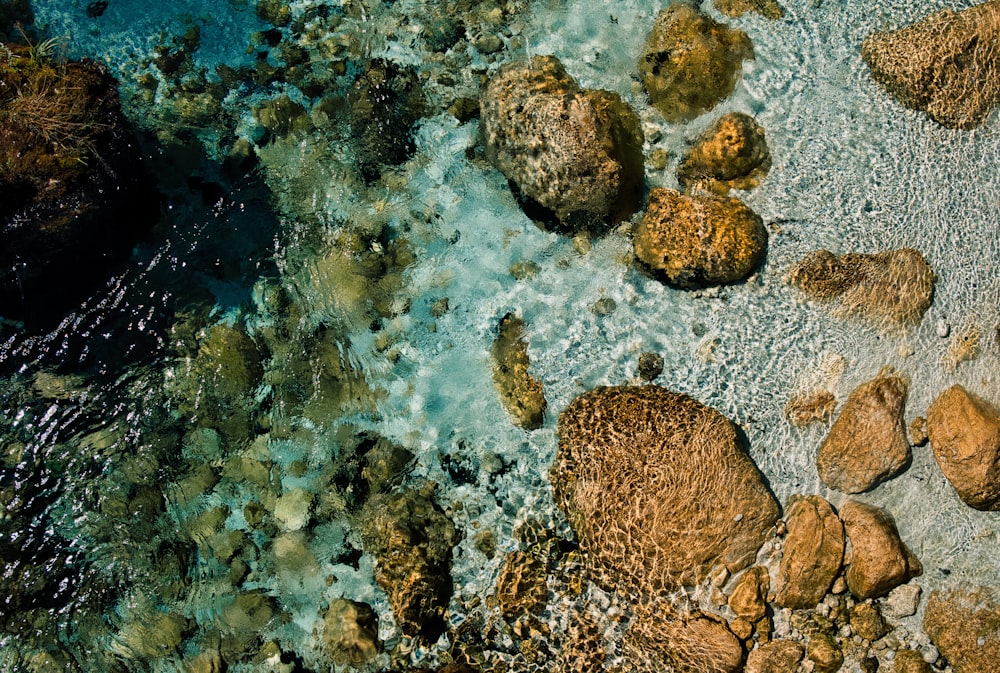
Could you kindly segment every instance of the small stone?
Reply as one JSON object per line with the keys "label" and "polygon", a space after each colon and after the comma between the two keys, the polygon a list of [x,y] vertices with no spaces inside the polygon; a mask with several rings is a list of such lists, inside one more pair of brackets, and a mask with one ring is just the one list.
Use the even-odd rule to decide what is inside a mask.
{"label": "small stone", "polygon": [[815,422],[825,423],[832,418],[837,404],[835,396],[829,390],[817,390],[794,395],[790,398],[785,408],[785,416],[794,427],[804,427]]}
{"label": "small stone", "polygon": [[735,636],[742,641],[747,641],[752,637],[754,629],[753,623],[742,617],[738,617],[730,622],[730,629]]}
{"label": "small stone", "polygon": [[738,581],[729,598],[728,604],[735,614],[751,622],[757,621],[765,615],[767,606],[766,601],[769,588],[769,578],[767,568],[760,566],[756,566],[747,570]]}
{"label": "small stone", "polygon": [[908,435],[911,445],[916,446],[924,446],[928,440],[927,425],[927,420],[923,417],[916,417],[908,424]]}
{"label": "small stone", "polygon": [[641,378],[646,381],[652,382],[662,374],[664,367],[664,359],[660,354],[652,352],[644,352],[640,354],[638,365],[638,373]]}
{"label": "small stone", "polygon": [[503,47],[503,42],[498,36],[491,34],[478,36],[473,42],[473,46],[481,53],[485,55],[493,54],[500,51]]}
{"label": "small stone", "polygon": [[925,660],[920,652],[912,650],[900,650],[895,653],[894,662],[892,673],[931,673],[931,667]]}
{"label": "small stone", "polygon": [[948,322],[943,319],[939,319],[936,324],[936,332],[937,336],[943,339],[948,337],[950,333],[950,326]]}
{"label": "small stone", "polygon": [[856,604],[850,611],[850,625],[854,632],[862,638],[873,642],[883,637],[889,632],[889,628],[881,614],[877,605],[870,602],[862,602]]}
{"label": "small stone", "polygon": [[434,302],[431,306],[429,312],[432,317],[436,318],[440,318],[447,314],[450,310],[449,303],[449,299],[446,297],[442,297]]}
{"label": "small stone", "polygon": [[524,338],[525,322],[510,312],[502,318],[499,325],[498,334],[491,351],[494,360],[493,373],[494,384],[507,411],[518,425],[526,430],[534,430],[542,427],[547,404],[541,382],[534,378],[528,371],[530,364],[527,348],[527,343]]}
{"label": "small stone", "polygon": [[275,517],[286,531],[296,531],[305,527],[309,523],[313,494],[298,487],[277,498],[273,512]]}
{"label": "small stone", "polygon": [[814,673],[836,673],[844,663],[844,655],[834,640],[828,635],[821,633],[815,633],[809,640],[806,651],[807,658],[815,664]]}
{"label": "small stone", "polygon": [[322,641],[335,664],[357,666],[373,660],[377,654],[380,644],[377,634],[378,628],[377,617],[370,605],[340,598],[332,601],[325,614]]}
{"label": "small stone", "polygon": [[910,616],[916,613],[922,590],[919,585],[912,583],[908,583],[899,586],[890,591],[886,599],[885,606],[885,611],[888,616],[897,619]]}

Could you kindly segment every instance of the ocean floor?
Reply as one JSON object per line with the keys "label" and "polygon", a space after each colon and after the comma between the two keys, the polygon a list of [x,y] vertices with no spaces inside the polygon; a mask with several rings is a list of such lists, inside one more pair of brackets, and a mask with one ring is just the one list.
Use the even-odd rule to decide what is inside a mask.
{"label": "ocean floor", "polygon": [[[239,0],[157,3],[110,0],[102,15],[90,18],[79,0],[33,2],[36,29],[65,37],[67,55],[103,61],[121,81],[126,113],[146,135],[151,166],[167,195],[164,219],[125,269],[61,324],[38,334],[11,325],[2,333],[0,398],[8,412],[0,426],[3,554],[21,548],[19,598],[8,600],[0,641],[0,670],[210,671],[213,651],[234,671],[339,670],[352,665],[327,624],[338,597],[372,606],[382,647],[364,670],[436,667],[458,658],[473,623],[493,645],[486,661],[526,661],[491,600],[507,552],[572,539],[549,484],[559,414],[576,396],[597,386],[637,383],[639,354],[657,352],[666,364],[656,384],[693,396],[736,421],[779,503],[796,494],[821,494],[837,507],[848,499],[820,482],[814,461],[829,425],[791,426],[783,411],[792,394],[822,384],[841,402],[888,365],[910,379],[905,418],[921,417],[938,394],[955,382],[996,404],[1000,398],[1000,125],[995,114],[978,130],[950,130],[899,104],[872,80],[859,52],[864,36],[964,2],[888,0],[875,4],[785,0],[783,18],[713,16],[747,32],[755,49],[732,96],[689,123],[668,124],[650,104],[638,79],[637,57],[662,2],[555,0],[487,4],[300,0],[291,3]],[[448,111],[455,100],[478,97],[479,82],[508,60],[554,54],[582,86],[615,91],[637,110],[645,133],[646,187],[676,187],[675,170],[682,151],[722,113],[744,111],[763,125],[774,164],[758,188],[738,195],[762,217],[770,233],[766,261],[745,283],[700,290],[670,288],[635,268],[628,222],[595,240],[544,231],[521,212],[503,176],[477,153],[479,123]],[[923,564],[922,589],[1000,584],[1000,518],[963,505],[925,444],[904,473],[858,498],[891,511],[903,539]],[[808,301],[783,279],[791,266],[812,249],[865,253],[904,247],[920,249],[937,274],[933,303],[916,328],[888,332]],[[433,511],[445,515],[455,530],[449,568],[453,586],[440,634],[406,637],[378,580],[379,520],[394,509],[374,496],[403,483],[422,514],[400,526],[435,526],[428,541],[411,530],[410,546],[433,547],[451,534]],[[359,121],[348,122],[352,83],[374,58],[389,64],[387,80],[420,79],[425,100],[404,158],[372,181],[358,172]],[[511,421],[494,388],[492,349],[500,320],[510,312],[524,320],[531,374],[543,384],[548,406],[540,429],[526,431]],[[572,596],[554,579],[540,625],[557,642],[573,605],[619,605],[592,586]],[[982,334],[977,358],[955,358],[957,339]],[[900,623],[920,646],[922,609]],[[235,179],[225,166],[252,156],[255,168]],[[390,444],[381,478],[370,455]],[[208,182],[225,185],[225,196],[202,199]],[[176,71],[164,76],[164,56],[173,54]],[[608,621],[607,643],[621,637]]]}

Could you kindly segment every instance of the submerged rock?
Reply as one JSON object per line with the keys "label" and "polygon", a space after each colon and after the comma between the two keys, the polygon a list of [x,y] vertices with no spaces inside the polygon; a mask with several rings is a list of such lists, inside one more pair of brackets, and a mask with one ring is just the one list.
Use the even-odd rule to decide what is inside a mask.
{"label": "submerged rock", "polygon": [[758,185],[770,168],[771,159],[763,128],[750,116],[739,112],[731,112],[721,117],[699,137],[695,144],[680,162],[677,173],[678,181],[687,189],[694,189],[726,195],[730,189],[748,190]]}
{"label": "submerged rock", "polygon": [[786,280],[815,300],[839,300],[839,313],[852,316],[862,316],[879,325],[905,327],[918,324],[931,303],[936,277],[930,266],[918,251],[911,249],[899,249],[872,254],[848,253],[839,256],[825,250],[811,252],[790,270]]}
{"label": "submerged rock", "polygon": [[742,669],[743,653],[740,642],[727,627],[725,623],[696,612],[679,619],[666,620],[660,612],[639,616],[630,626],[623,645],[626,655],[635,668],[652,672],[668,670],[677,673],[737,673]]}
{"label": "submerged rock", "polygon": [[641,78],[653,104],[669,122],[681,122],[691,119],[713,108],[719,102],[731,94],[740,77],[743,60],[754,58],[752,43],[744,32],[719,23],[689,4],[682,2],[675,2],[658,14],[639,63]]}
{"label": "submerged rock", "polygon": [[736,615],[749,621],[754,622],[765,616],[767,606],[766,601],[769,590],[769,577],[767,568],[763,566],[756,566],[749,569],[741,576],[728,599],[728,605]]}
{"label": "submerged rock", "polygon": [[760,217],[738,199],[725,197],[685,196],[673,189],[655,188],[650,192],[648,208],[632,237],[637,258],[655,272],[663,275],[668,282],[684,287],[690,287],[739,281],[750,275],[763,259],[767,242],[767,232]]}
{"label": "submerged rock", "polygon": [[894,588],[922,574],[922,564],[901,540],[893,518],[885,509],[852,500],[843,505],[840,516],[852,545],[852,558],[846,574],[847,583],[851,593],[860,599],[878,598],[885,595]]}
{"label": "submerged rock", "polygon": [[500,322],[498,335],[491,350],[494,362],[493,371],[493,381],[504,407],[518,425],[527,430],[533,430],[542,426],[545,408],[547,404],[541,382],[528,373],[529,361],[524,334],[525,322],[512,314],[507,314]]}
{"label": "submerged rock", "polygon": [[934,644],[951,665],[956,673],[992,673],[1000,660],[1000,590],[992,587],[979,587],[970,589],[935,590],[929,596],[923,622],[925,630]]}
{"label": "submerged rock", "polygon": [[332,601],[324,617],[323,643],[335,663],[341,665],[348,664],[355,666],[369,662],[377,655],[380,645],[377,633],[377,615],[369,605],[341,598]]}
{"label": "submerged rock", "polygon": [[606,589],[654,597],[703,580],[712,568],[720,564],[734,573],[750,565],[780,510],[752,459],[748,456],[731,421],[718,412],[685,395],[650,385],[638,387],[601,387],[577,397],[559,417],[559,447],[550,474],[557,502],[571,523],[596,581]]}
{"label": "submerged rock", "polygon": [[948,9],[937,11],[915,23],[897,30],[876,32],[866,37],[862,45],[862,57],[871,69],[872,77],[907,107],[926,112],[932,119],[949,128],[968,129],[982,124],[1000,99],[1000,61],[997,57],[996,46],[1000,40],[1000,0],[990,1],[958,12]]}
{"label": "submerged rock", "polygon": [[828,487],[852,494],[864,492],[897,475],[908,466],[911,457],[904,412],[908,388],[907,381],[890,370],[882,372],[875,378],[857,387],[850,395],[841,413],[832,426],[817,455],[817,468],[820,478]]}
{"label": "submerged rock", "polygon": [[931,666],[924,660],[923,656],[920,652],[913,650],[898,650],[894,662],[893,673],[931,673]]}
{"label": "submerged rock", "polygon": [[503,67],[490,79],[481,96],[481,130],[487,158],[507,177],[529,216],[552,223],[561,231],[599,230],[629,217],[639,208],[643,185],[642,133],[637,115],[617,94],[608,91],[581,89],[556,57],[537,56],[526,62],[514,62]]}
{"label": "submerged rock", "polygon": [[749,12],[755,12],[771,20],[775,20],[783,17],[784,13],[783,9],[776,0],[714,0],[713,4],[719,12],[728,17],[737,18]]}
{"label": "submerged rock", "polygon": [[927,431],[938,463],[945,476],[966,504],[980,510],[1000,510],[1000,411],[986,401],[970,393],[959,385],[954,385],[942,393],[929,408],[927,416]]}
{"label": "submerged rock", "polygon": [[843,525],[830,504],[819,495],[794,496],[789,500],[786,518],[788,531],[778,572],[777,592],[774,601],[776,605],[793,609],[805,609],[814,608],[828,592],[841,568],[845,546]]}
{"label": "submerged rock", "polygon": [[745,673],[791,673],[798,670],[798,666],[804,656],[805,652],[801,644],[788,640],[776,640],[761,644],[748,654],[746,664]]}

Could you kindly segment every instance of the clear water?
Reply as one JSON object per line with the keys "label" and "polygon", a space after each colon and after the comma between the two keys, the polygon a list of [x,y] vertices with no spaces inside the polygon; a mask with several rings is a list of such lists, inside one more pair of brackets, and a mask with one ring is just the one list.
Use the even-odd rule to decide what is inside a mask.
{"label": "clear water", "polygon": [[[1000,344],[987,337],[979,358],[950,367],[938,324],[993,333],[1000,322],[1000,137],[996,115],[975,131],[950,131],[901,106],[872,82],[859,54],[863,36],[963,2],[839,3],[789,0],[779,22],[751,15],[728,21],[750,34],[756,54],[731,98],[689,124],[664,124],[638,87],[635,61],[653,18],[666,3],[625,0],[612,8],[573,0],[526,3],[504,20],[505,50],[489,58],[470,46],[452,59],[453,88],[427,85],[429,115],[418,123],[413,157],[383,181],[368,186],[354,176],[350,131],[338,119],[258,147],[259,167],[217,202],[187,176],[212,181],[233,137],[261,140],[252,109],[281,94],[307,101],[290,83],[237,87],[223,100],[221,122],[179,122],[171,96],[143,94],[139,81],[156,49],[197,24],[202,32],[193,67],[259,65],[261,21],[247,1],[149,3],[111,0],[103,17],[88,18],[80,1],[46,0],[33,3],[37,27],[67,38],[69,54],[102,60],[121,78],[127,113],[159,142],[150,159],[167,196],[166,216],[123,269],[58,326],[38,332],[5,325],[0,343],[4,551],[18,549],[19,587],[42,582],[6,606],[0,640],[0,670],[29,670],[41,651],[66,670],[176,670],[213,645],[249,653],[229,670],[273,670],[260,643],[273,642],[309,670],[332,667],[316,636],[329,601],[342,596],[374,606],[387,651],[402,644],[387,601],[344,506],[335,473],[358,433],[374,430],[415,455],[409,480],[437,483],[435,498],[458,528],[451,624],[489,610],[474,601],[491,593],[504,553],[522,544],[517,531],[529,520],[565,533],[548,484],[558,414],[576,395],[597,385],[634,382],[639,352],[656,350],[667,362],[659,383],[713,405],[744,427],[753,456],[782,503],[793,493],[821,493],[837,505],[845,498],[820,483],[813,464],[826,428],[793,429],[782,411],[795,388],[823,376],[840,400],[888,364],[911,377],[907,419],[919,415],[952,382],[1000,402]],[[525,54],[555,54],[582,85],[618,91],[641,114],[648,140],[645,150],[671,152],[667,170],[646,169],[648,186],[671,186],[680,148],[730,109],[752,113],[765,129],[774,164],[761,186],[742,196],[770,225],[767,263],[747,283],[699,293],[669,289],[632,268],[630,239],[616,231],[587,245],[536,228],[518,208],[501,174],[466,153],[477,141],[477,121],[461,124],[444,110],[449,95],[476,95],[475,77]],[[781,279],[789,266],[813,248],[867,252],[906,246],[921,249],[938,274],[934,303],[917,329],[889,335],[806,302]],[[924,446],[904,474],[862,497],[893,512],[903,538],[925,565],[922,587],[1000,583],[997,514],[974,511],[960,503]],[[432,6],[413,0],[384,4],[298,0],[290,4],[293,20],[325,7],[324,28],[304,32],[300,42],[311,62],[326,61],[324,39],[343,40],[345,61],[378,56],[436,77],[444,66],[428,57],[419,31]],[[549,408],[543,428],[527,433],[512,424],[492,387],[490,349],[499,319],[510,310],[525,318],[532,374],[544,383]],[[215,405],[198,350],[214,330],[244,330],[260,348],[261,384]],[[258,624],[237,605],[229,569],[204,539],[241,530],[257,549],[241,590],[268,595],[275,617]],[[247,504],[277,511],[279,499],[304,492],[313,498],[306,524],[284,511],[272,528],[249,525]],[[411,664],[446,662],[450,643],[446,638],[413,649]],[[509,267],[525,260],[537,264],[538,274],[518,281]],[[219,481],[200,490],[190,484],[205,464]],[[488,556],[477,543],[480,531],[492,531],[499,552]],[[366,263],[393,254],[400,260],[366,277]],[[501,32],[482,9],[474,10],[479,30]],[[267,466],[263,485],[240,460]],[[351,70],[327,81],[345,92]],[[610,315],[592,309],[601,299],[615,302]],[[372,668],[389,668],[389,655],[382,653]],[[412,260],[392,247],[404,239]],[[220,525],[201,532],[214,511]],[[448,312],[431,311],[446,296]],[[906,626],[918,633],[920,613]]]}

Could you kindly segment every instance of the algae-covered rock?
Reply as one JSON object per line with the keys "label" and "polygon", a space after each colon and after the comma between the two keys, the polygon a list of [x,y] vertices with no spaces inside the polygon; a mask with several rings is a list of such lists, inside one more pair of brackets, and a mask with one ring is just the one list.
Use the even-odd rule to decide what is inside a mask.
{"label": "algae-covered rock", "polygon": [[860,599],[878,598],[885,595],[892,589],[922,574],[922,564],[901,540],[893,518],[885,509],[852,500],[843,505],[840,515],[852,546],[852,558],[846,574],[847,583],[851,593]]}
{"label": "algae-covered rock", "polygon": [[779,567],[776,597],[773,602],[778,606],[796,609],[813,608],[824,598],[841,568],[845,545],[843,525],[829,503],[819,495],[790,497],[786,518],[788,532],[784,542],[783,553]]}
{"label": "algae-covered rock", "polygon": [[322,641],[334,662],[341,665],[348,664],[355,666],[369,662],[377,655],[380,645],[377,632],[377,615],[369,605],[341,598],[332,601],[325,614]]}
{"label": "algae-covered rock", "polygon": [[738,199],[724,197],[688,196],[669,188],[654,188],[650,193],[646,212],[633,235],[634,250],[638,259],[669,282],[684,287],[690,287],[739,281],[750,275],[763,259],[767,242],[767,232],[760,217]]}
{"label": "algae-covered rock", "polygon": [[966,589],[935,590],[929,595],[923,623],[924,628],[934,644],[947,659],[956,673],[990,673],[995,671],[1000,658],[1000,591],[993,587],[974,587]]}
{"label": "algae-covered rock", "polygon": [[512,314],[507,314],[500,322],[498,334],[491,351],[494,360],[493,373],[493,381],[505,408],[517,424],[527,430],[533,430],[541,427],[547,403],[545,399],[542,384],[527,372],[530,364],[524,334],[525,325],[524,321]]}
{"label": "algae-covered rock", "polygon": [[980,510],[1000,510],[1000,410],[957,384],[942,392],[927,411],[927,431],[938,463],[945,476],[966,504]]}
{"label": "algae-covered rock", "polygon": [[1000,40],[1000,1],[993,0],[958,12],[945,8],[898,30],[876,32],[866,37],[862,45],[862,56],[871,70],[873,78],[907,107],[926,112],[932,119],[949,128],[968,129],[981,125],[1000,100],[1000,61],[997,57],[996,46]]}
{"label": "algae-covered rock", "polygon": [[789,271],[787,281],[804,292],[811,300],[835,300],[839,302],[837,313],[847,316],[861,316],[881,326],[909,327],[918,324],[931,303],[936,277],[930,266],[918,251],[911,249],[899,249],[871,254],[847,253],[839,256],[825,250],[812,251]]}
{"label": "algae-covered rock", "polygon": [[910,463],[910,447],[904,415],[908,386],[907,380],[890,371],[883,371],[875,378],[861,385],[852,392],[819,450],[817,457],[817,469],[820,477],[826,486],[851,494],[864,492],[897,475]]}
{"label": "algae-covered rock", "polygon": [[536,56],[529,61],[511,63],[498,70],[485,87],[481,97],[481,130],[488,160],[507,177],[528,214],[569,233],[581,230],[601,231],[608,225],[628,218],[640,205],[643,183],[642,133],[637,115],[618,95],[607,91],[581,89],[556,57]]}
{"label": "algae-covered rock", "polygon": [[704,579],[712,568],[721,564],[734,573],[750,565],[780,509],[741,442],[733,425],[725,416],[687,396],[650,385],[637,387],[601,387],[577,397],[559,417],[559,447],[550,474],[557,502],[571,523],[596,581],[606,588],[643,596],[657,596]]}
{"label": "algae-covered rock", "polygon": [[669,122],[682,122],[693,118],[713,108],[719,102],[731,94],[741,75],[743,60],[754,58],[752,43],[744,32],[719,23],[693,6],[683,2],[675,2],[658,14],[639,63],[641,78],[653,104]]}
{"label": "algae-covered rock", "polygon": [[677,170],[678,182],[687,189],[694,189],[726,195],[730,189],[747,190],[757,186],[769,170],[771,163],[770,153],[766,143],[764,130],[751,116],[738,112],[731,112],[721,117],[698,138],[694,145],[681,160]]}

